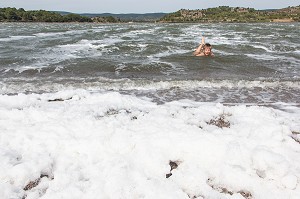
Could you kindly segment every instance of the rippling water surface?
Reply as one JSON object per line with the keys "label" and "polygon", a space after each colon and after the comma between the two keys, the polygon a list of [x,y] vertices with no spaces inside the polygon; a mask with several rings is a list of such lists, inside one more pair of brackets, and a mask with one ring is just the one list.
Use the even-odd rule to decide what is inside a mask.
{"label": "rippling water surface", "polygon": [[[9,23],[0,23],[0,94],[7,94],[54,92],[69,89],[86,89],[92,91],[98,91],[115,90],[122,93],[148,97],[156,101],[161,102],[183,99],[234,104],[239,103],[261,104],[292,103],[299,105],[300,101],[300,41],[299,37],[300,29],[299,23],[234,24],[80,24]],[[207,42],[213,44],[214,58],[194,57],[192,53],[201,40],[200,32],[204,32]]]}

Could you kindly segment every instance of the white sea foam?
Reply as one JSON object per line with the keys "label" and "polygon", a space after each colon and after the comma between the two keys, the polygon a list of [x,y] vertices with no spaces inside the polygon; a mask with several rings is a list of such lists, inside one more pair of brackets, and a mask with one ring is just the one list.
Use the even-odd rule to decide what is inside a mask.
{"label": "white sea foam", "polygon": [[264,54],[263,55],[261,54],[257,55],[259,54],[245,54],[246,56],[257,59],[262,60],[272,60],[279,59],[279,57],[274,55]]}
{"label": "white sea foam", "polygon": [[[300,146],[298,142],[300,129],[300,109],[289,105],[285,105],[293,112],[284,112],[265,107],[239,105],[231,107],[213,103],[202,103],[185,100],[158,105],[148,100],[120,94],[116,92],[90,93],[84,90],[72,90],[55,93],[8,96],[0,94],[0,194],[2,198],[41,198],[97,198],[101,196],[109,198],[133,198],[137,197],[169,199],[194,197],[203,198],[242,198],[242,193],[250,194],[252,198],[272,198],[285,199],[287,196],[292,199],[298,199],[300,192],[299,180],[300,176]],[[220,117],[224,117],[225,123],[231,127],[218,128],[213,121]],[[24,189],[32,181],[37,181],[36,187]],[[174,162],[179,166],[171,171],[170,161]],[[171,177],[165,178],[168,173],[172,173]],[[228,194],[225,190],[233,194]]]}
{"label": "white sea foam", "polygon": [[155,31],[155,29],[149,29],[145,30],[134,30],[123,33],[119,36],[123,37],[137,38],[142,34],[153,34]]}
{"label": "white sea foam", "polygon": [[300,50],[297,50],[293,52],[296,54],[300,54]]}
{"label": "white sea foam", "polygon": [[55,47],[51,47],[46,49],[42,52],[40,52],[39,56],[35,59],[38,60],[28,65],[15,67],[10,69],[20,72],[23,72],[29,69],[40,69],[63,61],[68,60],[79,58],[92,57],[100,57],[105,50],[102,49],[107,46],[111,46],[123,40],[119,39],[114,39],[108,38],[103,40],[81,40],[75,43],[71,44],[59,45]]}
{"label": "white sea foam", "polygon": [[[66,84],[52,82],[52,84],[41,84],[35,85],[41,80],[37,79],[32,79],[32,81],[27,82],[26,79],[19,78],[15,78],[3,79],[0,83],[0,94],[15,93],[22,93],[28,91],[34,92],[38,92],[41,90],[47,92],[51,92],[61,90],[81,88],[91,90],[89,91],[106,90],[113,90],[117,91],[124,90],[135,90],[148,91],[167,90],[173,88],[179,88],[183,90],[195,90],[201,88],[232,89],[230,88],[239,89],[245,88],[248,89],[260,88],[271,89],[276,89],[280,88],[291,89],[300,89],[300,81],[263,81],[265,80],[257,81],[251,81],[241,80],[237,81],[231,80],[220,80],[222,81],[213,80],[209,81],[205,80],[197,81],[199,80],[165,81],[154,81],[140,80],[120,79],[116,80],[104,78],[99,77],[96,81],[94,77],[92,82],[87,78],[83,78],[81,79],[77,77],[76,79],[69,78],[70,83]],[[126,64],[120,64],[115,70],[119,72],[126,68]],[[63,83],[64,80],[65,79],[56,79]],[[170,66],[175,68],[177,66]],[[46,81],[52,81],[51,79]],[[18,82],[22,82],[21,84]]]}
{"label": "white sea foam", "polygon": [[23,35],[25,36],[10,36],[6,38],[0,38],[0,41],[6,42],[9,41],[21,40],[26,39],[30,39],[35,37],[36,36],[27,35],[29,36]]}
{"label": "white sea foam", "polygon": [[213,44],[216,45],[232,45],[236,44],[234,42],[234,40],[230,40],[226,37],[222,36],[216,36],[213,40]]}
{"label": "white sea foam", "polygon": [[265,50],[267,52],[276,52],[272,50],[271,50],[268,48],[262,45],[252,45],[252,47],[257,48],[259,48]]}
{"label": "white sea foam", "polygon": [[52,37],[64,35],[69,35],[82,34],[88,31],[89,30],[68,30],[70,31],[58,32],[54,32],[38,33],[34,34],[35,36],[40,37]]}
{"label": "white sea foam", "polygon": [[[98,48],[104,46],[100,44],[97,45],[97,41],[83,40],[82,40],[78,42],[73,44],[59,45],[57,50],[59,51],[63,51],[66,55],[67,54],[75,55],[79,57],[84,57],[88,55],[90,57],[98,55],[101,55],[99,51],[97,51]],[[56,51],[56,49],[53,50]]]}
{"label": "white sea foam", "polygon": [[35,36],[40,37],[50,37],[59,36],[65,34],[65,32],[49,32],[45,33],[36,33]]}

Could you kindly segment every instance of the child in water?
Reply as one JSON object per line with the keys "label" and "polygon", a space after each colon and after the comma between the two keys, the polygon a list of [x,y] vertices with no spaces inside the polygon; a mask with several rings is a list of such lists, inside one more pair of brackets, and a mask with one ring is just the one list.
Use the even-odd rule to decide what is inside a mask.
{"label": "child in water", "polygon": [[202,37],[202,41],[198,48],[197,48],[193,54],[196,56],[209,56],[213,57],[215,55],[212,52],[212,47],[209,43],[205,43],[205,40],[203,36]]}

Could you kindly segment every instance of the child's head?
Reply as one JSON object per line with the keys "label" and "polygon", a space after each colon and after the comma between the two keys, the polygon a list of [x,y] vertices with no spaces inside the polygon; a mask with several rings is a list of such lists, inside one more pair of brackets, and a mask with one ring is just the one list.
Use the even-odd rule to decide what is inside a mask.
{"label": "child's head", "polygon": [[204,54],[207,56],[211,54],[211,52],[212,46],[208,43],[207,42],[204,46]]}

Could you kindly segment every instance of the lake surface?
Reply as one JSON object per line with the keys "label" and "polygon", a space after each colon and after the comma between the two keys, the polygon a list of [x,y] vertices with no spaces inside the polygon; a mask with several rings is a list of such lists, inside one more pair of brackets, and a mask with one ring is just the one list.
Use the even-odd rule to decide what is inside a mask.
{"label": "lake surface", "polygon": [[[0,23],[0,199],[68,198],[79,199],[120,198],[124,199],[141,198],[171,199],[208,198],[256,198],[298,199],[300,194],[300,54],[299,23],[230,24],[76,24],[15,23]],[[207,42],[213,44],[214,58],[191,56],[201,40],[200,32],[205,34]]]}
{"label": "lake surface", "polygon": [[[271,104],[279,102],[300,104],[300,40],[299,36],[300,30],[299,23],[229,24],[103,24],[72,24],[26,23],[0,23],[0,94],[34,93],[55,92],[68,89],[84,89],[95,92],[100,91],[112,90],[131,95],[148,97],[160,103],[181,99],[188,99],[206,102],[218,102],[231,104],[240,103]],[[195,57],[191,54],[201,41],[201,32],[206,36],[206,41],[213,45],[214,58],[200,57]]]}

